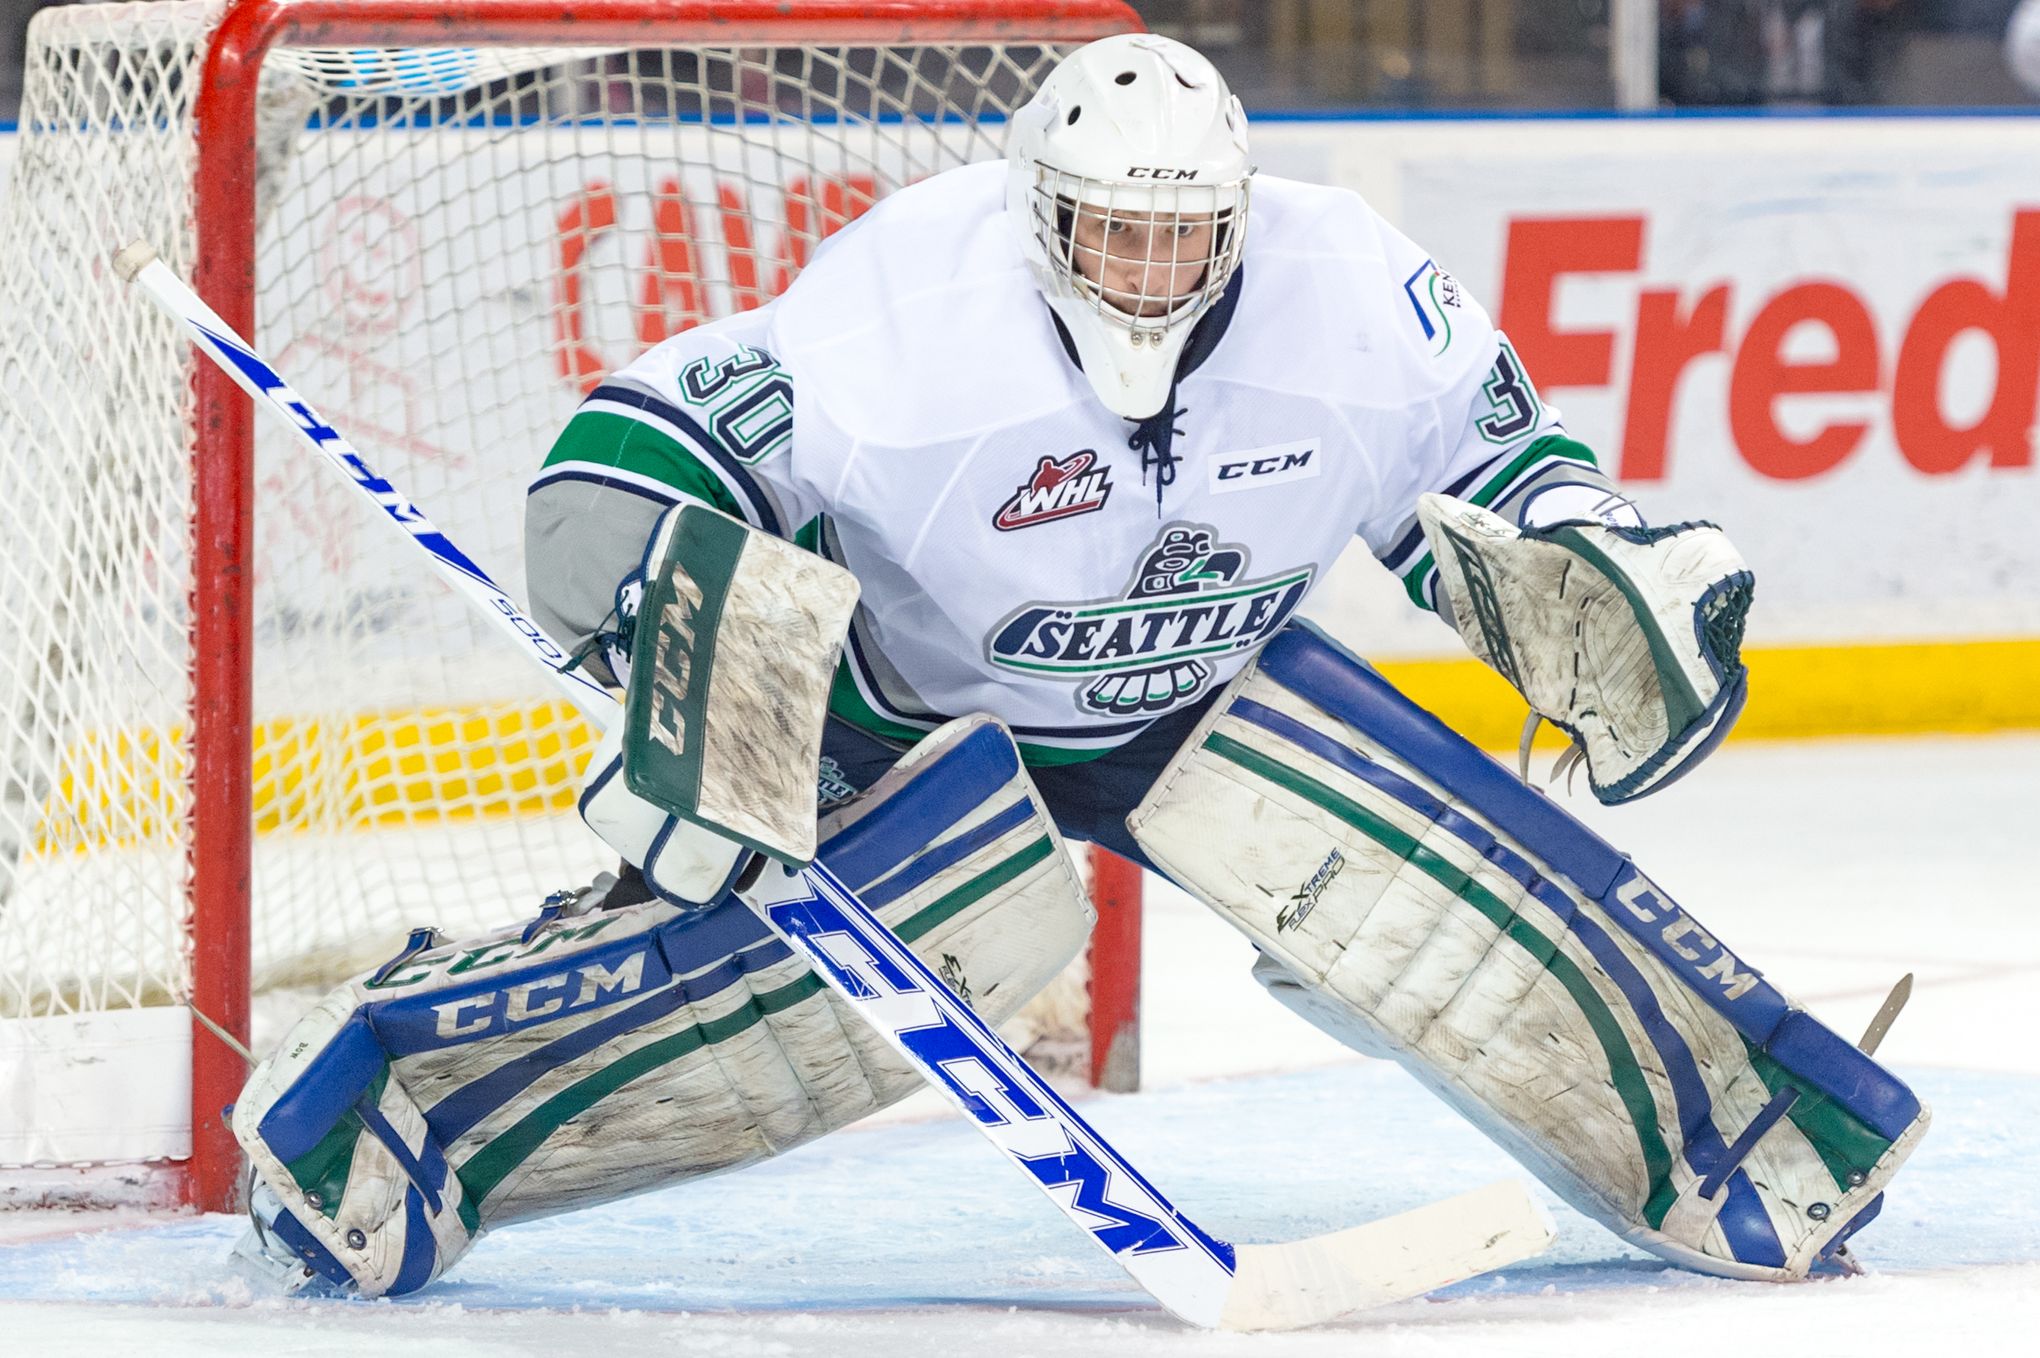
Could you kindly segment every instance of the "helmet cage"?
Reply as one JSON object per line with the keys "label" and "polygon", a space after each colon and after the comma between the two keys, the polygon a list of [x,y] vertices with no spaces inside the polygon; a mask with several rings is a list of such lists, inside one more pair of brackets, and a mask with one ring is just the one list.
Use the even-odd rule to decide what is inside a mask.
{"label": "helmet cage", "polygon": [[[1030,199],[1033,230],[1058,292],[1083,304],[1104,323],[1125,332],[1132,347],[1161,347],[1173,333],[1196,322],[1223,294],[1240,261],[1249,194],[1249,176],[1217,184],[1131,182],[1075,175],[1037,161]],[[1149,228],[1150,248],[1142,261],[1139,290],[1109,288],[1078,267],[1077,216],[1098,220],[1109,253],[1112,229],[1120,224]],[[1153,243],[1159,238],[1174,247],[1189,235],[1168,228],[1194,228],[1203,223],[1213,227],[1210,243],[1194,257],[1158,256]],[[1203,266],[1193,286],[1179,288],[1180,273],[1195,263]],[[1100,253],[1099,281],[1104,278],[1104,253]]]}

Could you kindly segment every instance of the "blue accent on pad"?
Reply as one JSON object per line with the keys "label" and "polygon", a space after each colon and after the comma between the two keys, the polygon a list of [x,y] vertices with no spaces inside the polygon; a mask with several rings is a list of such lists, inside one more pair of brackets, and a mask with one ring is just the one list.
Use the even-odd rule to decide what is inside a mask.
{"label": "blue accent on pad", "polygon": [[427,1155],[439,1160],[436,1173],[414,1155],[401,1136],[379,1108],[365,1098],[357,1103],[354,1110],[368,1131],[396,1160],[415,1191],[423,1194],[427,1205],[434,1214],[441,1210],[440,1190],[444,1186],[446,1165],[429,1130],[424,1142]]}
{"label": "blue accent on pad", "polygon": [[1881,1192],[1875,1196],[1849,1221],[1845,1227],[1830,1239],[1817,1258],[1817,1263],[1827,1263],[1836,1255],[1853,1235],[1880,1215],[1886,1196]]}
{"label": "blue accent on pad", "polygon": [[1872,1058],[1803,1011],[1794,1011],[1788,1015],[1765,1049],[1780,1064],[1865,1123],[1882,1138],[1895,1139],[1918,1118],[1922,1105],[1912,1091]]}
{"label": "blue accent on pad", "polygon": [[[1749,1041],[1761,1047],[1768,1043],[1791,1010],[1790,1002],[1753,967],[1720,944],[1654,883],[1629,863],[1625,863],[1614,887],[1597,901],[1621,927],[1674,972],[1683,976],[1694,993],[1719,1012]],[[1742,993],[1731,1000],[1722,973],[1732,976]],[[1746,977],[1756,983],[1744,987]]]}
{"label": "blue accent on pad", "polygon": [[1370,737],[1443,786],[1452,797],[1490,813],[1503,807],[1510,830],[1590,896],[1599,897],[1611,886],[1624,857],[1563,810],[1475,748],[1389,684],[1376,671],[1307,622],[1288,627],[1261,652],[1258,666],[1273,680],[1330,713],[1364,727]]}
{"label": "blue accent on pad", "polygon": [[[1617,852],[1539,792],[1523,784],[1388,684],[1377,672],[1305,622],[1290,626],[1263,651],[1259,666],[1269,677],[1330,714],[1363,729],[1382,746],[1538,853],[1612,920],[1686,979],[1691,991],[1790,1072],[1797,1084],[1821,1092],[1884,1138],[1895,1139],[1918,1118],[1919,1099],[1894,1075],[1786,999],[1725,949],[1703,950],[1698,925]],[[1652,996],[1647,1007],[1637,998],[1650,990],[1600,927],[1577,915],[1570,926],[1643,1017],[1666,1062],[1683,1110],[1690,1117],[1679,1067],[1692,1059],[1674,1030],[1668,1046],[1652,1025],[1663,1018]],[[1378,767],[1354,753],[1336,760],[1324,751],[1331,743],[1293,721],[1268,728],[1389,792],[1395,790],[1364,770]],[[1707,1146],[1687,1127],[1689,1162],[1704,1175],[1718,1162],[1719,1140],[1710,1127]],[[1717,971],[1722,963],[1758,978],[1738,999],[1728,1000]],[[1728,1180],[1730,1198],[1720,1220],[1736,1241],[1736,1197],[1748,1176],[1738,1169]],[[1409,785],[1422,800],[1408,803],[1425,815],[1436,799]],[[1482,842],[1470,839],[1487,857],[1514,872]],[[1737,1256],[1752,1262],[1765,1262],[1738,1243]],[[1680,945],[1700,954],[1698,961],[1679,953]],[[1538,900],[1551,898],[1533,887]]]}
{"label": "blue accent on pad", "polygon": [[951,867],[1028,821],[1034,814],[1034,805],[1024,798],[974,828],[932,848],[900,870],[859,892],[860,899],[869,907],[876,910],[902,897],[935,875]]}
{"label": "blue accent on pad", "polygon": [[[470,983],[364,1005],[361,1013],[368,1016],[382,1048],[394,1057],[479,1042],[556,1017],[562,1013],[583,1013],[663,988],[672,976],[664,957],[645,933],[620,936],[581,951],[537,952],[529,965],[501,969],[489,968]],[[592,987],[576,984],[594,968],[613,974],[637,954],[646,954],[636,982],[627,992],[592,977]],[[558,999],[559,1005],[513,1020],[507,1008],[510,990],[517,987],[535,987],[525,993],[535,1007]],[[445,1036],[438,1031],[443,1020],[458,1030]],[[583,989],[593,989],[584,1002]],[[513,949],[526,945],[498,944]]]}
{"label": "blue accent on pad", "polygon": [[1787,1086],[1774,1095],[1730,1145],[1726,1159],[1707,1175],[1697,1191],[1700,1197],[1712,1200],[1731,1171],[1741,1164],[1765,1133],[1781,1119],[1799,1099],[1801,1093],[1795,1088]]}
{"label": "blue accent on pad", "polygon": [[1728,1197],[1716,1219],[1736,1259],[1745,1263],[1781,1269],[1786,1263],[1785,1252],[1754,1185],[1745,1169],[1735,1168],[1728,1179]]}
{"label": "blue accent on pad", "polygon": [[407,1294],[425,1286],[431,1279],[433,1266],[437,1259],[437,1244],[426,1218],[424,1203],[416,1188],[410,1188],[405,1194],[405,1244],[398,1275],[389,1287],[387,1295],[395,1296]]}
{"label": "blue accent on pad", "polygon": [[268,1229],[291,1248],[294,1254],[320,1276],[339,1287],[352,1290],[355,1285],[352,1276],[322,1242],[286,1208],[279,1212],[274,1221],[268,1223]]}
{"label": "blue accent on pad", "polygon": [[[615,952],[650,946],[661,956],[666,976],[682,979],[548,1044],[517,1057],[449,1095],[424,1113],[434,1140],[448,1146],[547,1073],[616,1038],[664,1018],[682,1006],[706,1000],[793,955],[749,908],[732,897],[700,911],[682,915],[648,934],[619,940]],[[915,769],[906,786],[848,830],[824,843],[819,851],[833,859],[845,848],[847,860],[875,876],[888,871],[1011,781],[1020,766],[1012,744],[995,726],[986,725]],[[908,878],[931,860],[963,845],[958,858],[1010,829],[1032,811],[1024,800],[979,827],[932,850],[869,900],[874,908],[917,884]],[[563,956],[558,963],[579,963],[594,953]],[[457,992],[441,991],[430,997],[438,1005]],[[488,986],[501,987],[509,978],[496,978]]]}
{"label": "blue accent on pad", "polygon": [[913,778],[888,800],[821,846],[817,855],[837,877],[859,888],[890,872],[940,836],[948,827],[1006,787],[1020,771],[1020,761],[1011,739],[998,727],[989,723],[976,728],[955,745],[913,771]]}
{"label": "blue accent on pad", "polygon": [[411,929],[401,950],[378,968],[364,983],[370,988],[381,986],[400,968],[420,953],[439,945],[441,941],[437,930],[429,925]]}
{"label": "blue accent on pad", "polygon": [[288,1163],[308,1153],[344,1117],[386,1067],[387,1059],[365,1012],[357,1011],[280,1095],[258,1123],[258,1135],[278,1158]]}
{"label": "blue accent on pad", "polygon": [[[1263,653],[1261,667],[1270,677],[1328,712],[1361,727],[1396,756],[1440,783],[1451,795],[1502,825],[1604,908],[1612,920],[1690,980],[1698,976],[1700,964],[1678,952],[1680,939],[1666,939],[1664,925],[1689,917],[1627,860],[1540,792],[1525,785],[1397,691],[1374,670],[1306,623],[1288,628]],[[1753,969],[1722,948],[1718,955],[1759,978],[1738,1000],[1727,1000],[1718,981],[1698,980],[1692,989],[1756,1045],[1772,1047],[1788,1014],[1798,1012]],[[1863,1076],[1793,1069],[1855,1111],[1845,1091],[1862,1086]],[[1831,1059],[1856,1069],[1858,1060],[1897,1090],[1904,1090],[1895,1078],[1829,1032]],[[1918,1105],[1911,1095],[1887,1091],[1894,1109]],[[1627,890],[1651,918],[1645,919],[1615,893]],[[1633,880],[1647,882],[1649,897],[1634,896]]]}

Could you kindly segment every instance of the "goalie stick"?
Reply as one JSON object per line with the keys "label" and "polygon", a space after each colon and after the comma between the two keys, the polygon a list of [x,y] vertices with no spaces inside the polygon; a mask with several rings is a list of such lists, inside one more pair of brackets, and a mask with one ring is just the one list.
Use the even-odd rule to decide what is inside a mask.
{"label": "goalie stick", "polygon": [[[1348,1230],[1290,1243],[1234,1245],[1210,1235],[1179,1211],[1043,1080],[820,861],[799,869],[773,862],[743,894],[747,904],[814,967],[843,1000],[935,1085],[1057,1205],[1166,1309],[1193,1326],[1237,1330],[1294,1328],[1419,1294],[1536,1254],[1552,1239],[1552,1223],[1519,1180],[1509,1180]],[[621,707],[605,689],[566,665],[569,655],[395,487],[372,470],[354,448],[142,242],[135,242],[114,255],[114,270],[182,324],[195,345],[338,470],[431,557],[440,576],[547,669],[562,693],[598,728],[618,719]]]}

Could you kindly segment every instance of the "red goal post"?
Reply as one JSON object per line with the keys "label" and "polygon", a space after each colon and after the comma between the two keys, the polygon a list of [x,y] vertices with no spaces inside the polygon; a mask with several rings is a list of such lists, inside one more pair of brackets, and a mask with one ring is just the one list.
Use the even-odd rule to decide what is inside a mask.
{"label": "red goal post", "polygon": [[[292,352],[264,333],[266,276],[277,250],[274,214],[304,176],[295,165],[270,173],[277,137],[274,82],[264,77],[280,54],[336,54],[359,63],[377,54],[510,49],[600,53],[586,74],[518,94],[521,66],[496,81],[515,97],[491,126],[528,118],[527,106],[585,86],[597,101],[561,117],[566,140],[616,112],[605,101],[622,85],[639,94],[654,84],[634,55],[652,51],[698,53],[662,63],[668,74],[714,66],[732,77],[738,125],[759,121],[783,138],[812,104],[798,89],[800,72],[820,72],[815,89],[849,90],[869,64],[841,57],[850,50],[910,51],[899,76],[909,101],[946,78],[923,69],[942,53],[1060,50],[1142,24],[1119,0],[425,0],[229,0],[224,5],[176,4],[66,8],[209,11],[194,90],[178,94],[167,77],[161,106],[126,112],[84,105],[31,126],[32,108],[24,106],[23,147],[46,125],[77,133],[81,119],[104,114],[127,128],[187,118],[192,126],[189,184],[131,184],[128,191],[180,195],[192,225],[184,251],[173,238],[164,252],[174,265],[182,252],[196,288],[232,326],[254,337],[295,380]],[[433,744],[437,730],[510,723],[529,745],[572,753],[572,738],[528,713],[445,711],[420,698],[408,725],[372,732],[264,713],[257,705],[258,637],[295,646],[320,610],[299,606],[279,621],[260,622],[259,596],[291,568],[258,561],[258,491],[280,475],[259,463],[253,408],[224,375],[185,356],[170,363],[189,378],[190,397],[172,432],[188,445],[188,577],[145,612],[152,621],[181,612],[188,626],[182,688],[187,716],[130,724],[108,718],[85,723],[90,732],[38,736],[29,743],[52,760],[50,772],[27,782],[44,799],[76,798],[70,821],[79,857],[92,847],[174,838],[181,848],[187,931],[181,974],[124,990],[121,1000],[140,1006],[150,994],[183,998],[240,1042],[250,1031],[252,900],[264,868],[255,863],[258,822],[296,831],[309,821],[308,773],[266,789],[257,781],[285,748],[324,740],[328,764],[346,756],[397,770],[390,787],[363,792],[348,783],[344,827],[304,831],[322,849],[363,824],[400,824],[404,834],[438,820],[489,826],[505,804],[558,795],[540,775],[518,774],[496,802],[475,791],[489,780],[488,755]],[[1100,853],[1094,880],[1104,922],[1092,975],[1094,1024],[1091,1073],[1099,1083],[1126,1088],[1137,1075],[1136,1029],[1138,948],[1138,873]],[[229,1208],[237,1191],[239,1155],[219,1111],[236,1096],[246,1071],[238,1054],[194,1025],[190,1058],[190,1149],[177,1178],[182,1199],[212,1211]],[[298,125],[335,125],[334,101],[358,94],[345,117],[356,142],[378,128],[421,128],[450,108],[457,136],[486,120],[436,88],[393,113],[394,94],[363,92],[385,68],[370,64],[291,108]],[[932,117],[936,142],[958,140],[958,123],[993,125],[1045,67],[1038,56],[1006,66],[1003,55],[971,78],[982,82],[958,112],[944,101],[932,115],[908,102],[896,110],[901,121]],[[184,751],[149,771],[106,778],[100,791],[78,791],[89,779],[63,760],[71,741],[136,747],[177,744]],[[303,343],[333,362],[340,386],[353,391],[373,380],[404,388],[409,401],[437,381],[393,340],[387,371],[366,362],[362,350],[328,353],[306,338]],[[387,640],[360,612],[380,606],[381,594],[367,588],[330,611],[347,614],[348,647],[364,649]],[[86,985],[65,974],[48,1005],[24,999],[11,1011],[0,993],[0,1016],[84,1012]],[[377,460],[376,438],[355,433],[346,396],[334,399],[316,378],[299,384]],[[393,434],[449,463],[470,454],[432,425]],[[291,264],[309,293],[334,292],[330,260]],[[142,807],[119,832],[76,828],[126,800]],[[794,242],[792,190],[788,188],[782,277],[797,269],[811,245]],[[533,284],[513,281],[483,299],[498,308],[527,306]],[[874,127],[895,114],[882,74],[870,76]],[[844,211],[818,198],[807,207],[820,235],[839,225]],[[129,52],[104,87],[139,84],[142,59]],[[453,809],[425,805],[434,779],[468,799]],[[659,113],[630,110],[612,120],[639,135]],[[83,659],[56,665],[58,679],[83,686],[89,679]],[[15,832],[15,848],[63,839],[52,831]],[[405,488],[444,523],[430,485]],[[63,609],[38,624],[60,637],[73,621]],[[102,257],[121,242],[94,237],[80,257]],[[11,876],[0,883],[0,945],[7,922]],[[362,324],[357,297],[337,304],[336,316]],[[152,555],[152,567],[168,574],[175,563],[177,548]],[[144,787],[176,777],[188,783],[187,795]],[[703,128],[712,123],[710,96],[693,94]],[[316,536],[318,514],[302,514],[293,531]],[[750,108],[745,80],[766,91],[764,104]],[[982,157],[989,141],[981,135],[961,156]],[[125,560],[129,545],[115,540],[102,553]],[[105,221],[73,227],[80,234],[106,230]],[[727,214],[723,246],[738,251]],[[427,274],[421,288],[442,289],[446,280]],[[396,315],[406,302],[375,293]],[[34,192],[25,175],[17,177],[14,193]],[[678,117],[681,95],[660,107]],[[165,61],[160,37],[148,61]],[[828,116],[848,124],[848,105]],[[341,685],[338,670],[313,668]],[[586,244],[598,234],[583,217]],[[824,57],[785,57],[825,48]],[[483,183],[498,198],[504,181]],[[64,65],[52,58],[42,78]]]}

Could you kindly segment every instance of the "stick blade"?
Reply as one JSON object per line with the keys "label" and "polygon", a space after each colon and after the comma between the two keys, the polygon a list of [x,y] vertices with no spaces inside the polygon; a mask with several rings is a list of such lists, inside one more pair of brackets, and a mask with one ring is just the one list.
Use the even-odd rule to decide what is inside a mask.
{"label": "stick blade", "polygon": [[1236,1275],[1219,1324],[1226,1330],[1284,1330],[1326,1322],[1359,1310],[1417,1296],[1539,1254],[1555,1237],[1554,1223],[1520,1180],[1510,1179],[1361,1226],[1292,1243],[1238,1246]]}

